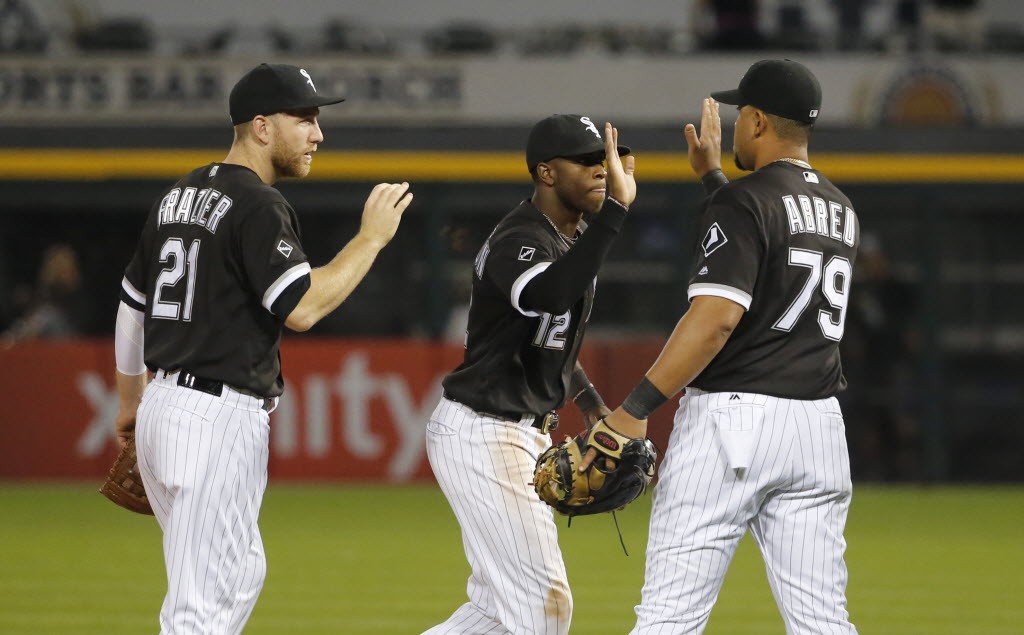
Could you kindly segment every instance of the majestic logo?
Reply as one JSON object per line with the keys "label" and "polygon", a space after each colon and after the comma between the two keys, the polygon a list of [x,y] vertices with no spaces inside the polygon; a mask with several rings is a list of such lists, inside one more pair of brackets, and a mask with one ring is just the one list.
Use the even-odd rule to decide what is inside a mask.
{"label": "majestic logo", "polygon": [[709,229],[702,242],[702,247],[706,257],[729,241],[716,221]]}
{"label": "majestic logo", "polygon": [[301,75],[302,75],[306,78],[307,82],[312,88],[316,93],[316,88],[308,72],[304,69],[300,69],[299,71]]}
{"label": "majestic logo", "polygon": [[210,170],[208,176],[208,178],[214,178],[217,173],[219,169],[219,165],[214,165]]}
{"label": "majestic logo", "polygon": [[604,432],[596,432],[592,440],[599,445],[613,452],[619,450],[619,443],[610,435]]}
{"label": "majestic logo", "polygon": [[601,135],[599,131],[596,126],[589,117],[584,116],[579,119],[586,127],[588,129],[593,132],[598,139],[602,139]]}
{"label": "majestic logo", "polygon": [[819,180],[818,176],[814,173],[805,171],[803,172],[803,176],[806,182],[815,184],[819,184]]}
{"label": "majestic logo", "polygon": [[286,258],[290,257],[293,250],[292,246],[283,240],[281,240],[277,246],[277,250]]}
{"label": "majestic logo", "polygon": [[518,259],[520,261],[531,261],[535,254],[535,248],[523,246],[520,251]]}

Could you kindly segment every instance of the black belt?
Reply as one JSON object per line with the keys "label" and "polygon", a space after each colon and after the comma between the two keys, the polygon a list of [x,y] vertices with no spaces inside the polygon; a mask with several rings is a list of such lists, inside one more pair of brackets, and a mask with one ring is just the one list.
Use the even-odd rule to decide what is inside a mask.
{"label": "black belt", "polygon": [[559,422],[559,414],[554,410],[537,415],[530,413],[519,414],[513,413],[497,413],[481,410],[457,400],[444,390],[443,397],[446,399],[463,405],[482,415],[496,419],[516,423],[522,421],[524,417],[533,417],[530,425],[546,434],[557,429]]}
{"label": "black belt", "polygon": [[207,379],[195,376],[195,375],[183,370],[178,372],[177,385],[188,388],[219,397],[223,394],[224,383],[220,381]]}
{"label": "black belt", "polygon": [[[207,379],[197,376],[187,371],[179,370],[176,382],[178,386],[184,387],[215,396],[219,397],[222,396],[225,385],[222,381]],[[269,412],[273,406],[273,399],[260,397],[256,395],[249,395],[262,400],[262,408]],[[172,374],[164,371],[165,375]],[[246,394],[244,391],[238,391]]]}

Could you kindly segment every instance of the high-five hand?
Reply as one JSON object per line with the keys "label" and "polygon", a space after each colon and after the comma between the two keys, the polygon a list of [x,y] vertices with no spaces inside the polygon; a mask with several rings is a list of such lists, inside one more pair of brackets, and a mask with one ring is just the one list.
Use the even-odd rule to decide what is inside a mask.
{"label": "high-five hand", "polygon": [[360,233],[364,234],[382,246],[388,243],[394,236],[401,220],[402,214],[412,201],[414,195],[409,191],[409,185],[406,181],[402,183],[382,183],[375,186],[365,204],[362,219]]}
{"label": "high-five hand", "polygon": [[684,132],[688,147],[688,155],[691,166],[698,178],[702,178],[708,173],[717,169],[721,169],[721,125],[718,102],[708,96],[703,101],[700,132],[698,138],[698,132],[693,124],[686,124]]}
{"label": "high-five hand", "polygon": [[605,157],[607,169],[606,183],[608,196],[627,206],[633,202],[636,196],[636,184],[634,176],[635,162],[635,157],[631,154],[621,158],[618,153],[618,132],[611,123],[605,122]]}

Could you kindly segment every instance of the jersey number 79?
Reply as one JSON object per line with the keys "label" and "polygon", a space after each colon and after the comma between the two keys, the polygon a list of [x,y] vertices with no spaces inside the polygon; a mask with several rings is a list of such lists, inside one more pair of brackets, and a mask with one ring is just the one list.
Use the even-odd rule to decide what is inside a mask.
{"label": "jersey number 79", "polygon": [[780,318],[772,325],[775,330],[790,332],[812,301],[816,287],[820,281],[822,294],[833,310],[838,310],[838,316],[833,315],[832,311],[824,309],[818,310],[817,321],[824,336],[829,340],[840,341],[843,337],[852,275],[852,267],[849,260],[840,256],[832,256],[823,268],[823,252],[794,248],[790,248],[788,261],[791,266],[796,266],[811,269],[806,281],[800,292]]}

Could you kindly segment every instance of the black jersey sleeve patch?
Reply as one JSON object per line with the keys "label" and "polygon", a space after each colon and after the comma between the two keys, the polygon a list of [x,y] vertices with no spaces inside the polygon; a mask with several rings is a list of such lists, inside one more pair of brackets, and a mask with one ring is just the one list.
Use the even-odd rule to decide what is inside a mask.
{"label": "black jersey sleeve patch", "polygon": [[728,239],[718,223],[716,222],[711,225],[702,242],[702,246],[705,256],[708,256],[716,250],[728,242]]}
{"label": "black jersey sleeve patch", "polygon": [[533,258],[536,252],[536,248],[532,247],[522,246],[520,249],[518,260],[523,261],[532,261]]}

